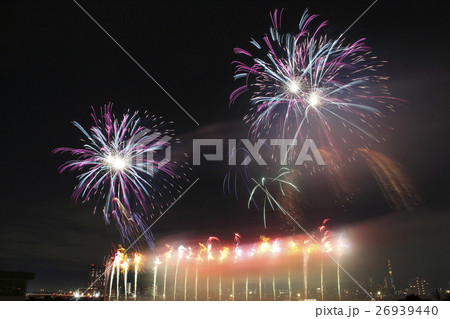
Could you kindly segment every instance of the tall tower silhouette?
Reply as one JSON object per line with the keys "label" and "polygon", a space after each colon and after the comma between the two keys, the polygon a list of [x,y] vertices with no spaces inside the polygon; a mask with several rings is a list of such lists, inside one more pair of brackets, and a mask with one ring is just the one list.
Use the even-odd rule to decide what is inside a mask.
{"label": "tall tower silhouette", "polygon": [[388,261],[388,272],[390,280],[391,287],[395,292],[395,287],[394,283],[392,267],[391,266],[391,262],[389,258]]}

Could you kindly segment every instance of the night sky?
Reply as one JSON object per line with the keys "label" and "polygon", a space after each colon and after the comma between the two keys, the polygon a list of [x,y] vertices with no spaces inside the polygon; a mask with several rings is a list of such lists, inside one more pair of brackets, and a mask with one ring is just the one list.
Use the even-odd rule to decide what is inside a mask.
{"label": "night sky", "polygon": [[[370,1],[115,1],[79,2],[199,122],[199,127],[188,117],[72,1],[1,1],[0,10],[1,56],[1,115],[0,120],[2,149],[1,170],[2,189],[0,233],[0,270],[36,272],[36,279],[30,283],[30,289],[73,289],[87,285],[89,263],[99,263],[121,239],[113,225],[106,226],[100,214],[93,215],[94,204],[73,203],[71,194],[76,181],[75,174],[58,174],[57,169],[68,157],[51,154],[52,150],[61,146],[81,146],[79,132],[70,122],[75,120],[86,126],[91,126],[90,106],[99,107],[112,100],[116,114],[129,110],[149,110],[175,123],[174,127],[181,141],[189,141],[192,137],[213,138],[245,137],[242,106],[229,108],[229,94],[237,87],[232,78],[235,47],[249,48],[250,37],[261,38],[270,26],[269,11],[284,8],[284,30],[294,31],[305,8],[329,21],[329,32],[336,37],[351,24],[369,5]],[[382,73],[390,77],[389,86],[393,95],[408,101],[386,119],[386,125],[395,128],[386,133],[386,142],[377,146],[377,150],[402,163],[418,187],[422,202],[415,210],[395,212],[390,209],[369,170],[359,166],[353,173],[362,190],[362,195],[344,210],[326,204],[326,193],[312,192],[307,199],[311,224],[329,216],[337,229],[345,230],[354,247],[348,268],[360,279],[373,274],[381,281],[388,257],[392,260],[395,276],[401,285],[416,274],[431,280],[434,287],[447,288],[449,259],[448,241],[450,178],[448,140],[450,131],[449,90],[448,4],[437,2],[380,0],[345,36],[352,41],[364,37],[380,59],[388,61]],[[163,244],[167,238],[182,240],[203,239],[213,234],[232,241],[233,232],[239,232],[250,241],[260,234],[276,234],[280,229],[280,220],[275,216],[264,230],[260,211],[246,209],[246,200],[223,195],[222,182],[227,167],[209,163],[191,171],[191,179],[200,178],[199,183],[153,228],[157,244]],[[189,152],[189,142],[180,144],[182,151]]]}

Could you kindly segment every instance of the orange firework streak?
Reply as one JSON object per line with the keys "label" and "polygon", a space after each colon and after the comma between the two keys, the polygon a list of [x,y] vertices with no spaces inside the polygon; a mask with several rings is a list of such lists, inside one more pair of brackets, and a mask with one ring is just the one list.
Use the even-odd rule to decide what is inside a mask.
{"label": "orange firework streak", "polygon": [[[270,238],[266,237],[261,235],[260,238],[261,240],[258,245],[256,252],[259,256],[261,256],[267,252],[270,248],[270,244],[269,242]],[[259,275],[259,293],[260,301],[262,301],[262,275],[260,270]]]}
{"label": "orange firework streak", "polygon": [[129,263],[126,257],[121,265],[122,268],[124,273],[124,295],[125,301],[127,301],[128,289],[127,290],[128,286],[127,277],[128,275]]}
{"label": "orange firework streak", "polygon": [[116,266],[117,275],[116,282],[117,280],[117,285],[116,298],[118,302],[120,295],[119,285],[120,281],[120,271],[121,265],[124,259],[128,258],[127,257],[125,253],[126,250],[125,250],[120,244],[116,255],[117,259]]}
{"label": "orange firework streak", "polygon": [[[279,239],[275,239],[272,243],[271,250],[273,254],[277,254],[281,251]],[[272,282],[273,296],[274,301],[276,301],[276,291],[275,276],[275,272],[273,272],[273,278]]]}
{"label": "orange firework streak", "polygon": [[321,300],[324,301],[324,281],[323,260],[323,253],[328,253],[332,251],[332,247],[331,242],[330,240],[333,235],[327,228],[325,224],[329,221],[329,219],[325,219],[320,227],[318,227],[319,232],[320,236],[320,241],[322,246],[321,249],[322,249],[320,257],[321,259],[321,278],[320,276],[321,282]]}
{"label": "orange firework streak", "polygon": [[119,247],[116,252],[114,258],[113,264],[111,267],[110,285],[109,296],[109,300],[111,300],[112,288],[114,277],[115,271],[117,271],[117,277],[116,279],[117,283],[117,287],[116,291],[117,299],[118,301],[119,295],[119,290],[120,268],[120,264],[122,260],[125,250],[120,244]]}
{"label": "orange firework streak", "polygon": [[173,298],[174,302],[176,300],[177,284],[178,270],[180,261],[182,260],[185,254],[186,250],[186,248],[182,245],[178,247],[178,255],[176,267],[174,278],[174,285],[173,294]]}
{"label": "orange firework streak", "polygon": [[135,298],[135,302],[137,299],[137,287],[138,273],[141,267],[142,259],[142,255],[135,253],[134,258],[134,262],[135,270],[134,268],[135,274],[134,290]]}
{"label": "orange firework streak", "polygon": [[308,238],[304,241],[303,252],[303,265],[304,285],[304,299],[308,299],[308,266],[309,256],[311,249],[311,242]]}
{"label": "orange firework streak", "polygon": [[154,276],[153,293],[153,301],[157,300],[156,299],[157,293],[157,273],[158,267],[161,263],[159,256],[158,255],[155,259],[154,264]]}
{"label": "orange firework streak", "polygon": [[[234,242],[235,243],[234,248],[234,263],[236,264],[238,260],[238,258],[242,256],[242,251],[239,246],[241,236],[237,233],[235,233]],[[235,278],[233,274],[232,281],[232,299],[234,302],[235,298]]]}
{"label": "orange firework streak", "polygon": [[207,299],[205,300],[209,301],[210,281],[210,261],[215,259],[212,253],[212,242],[215,241],[220,241],[219,238],[211,236],[211,237],[208,238],[207,245],[207,283],[206,281],[207,288],[206,286]]}
{"label": "orange firework streak", "polygon": [[343,252],[342,253],[342,249],[347,247],[346,243],[344,242],[342,238],[342,234],[340,234],[337,243],[337,247],[336,251],[337,257],[337,284],[339,301],[341,301],[341,294],[340,275],[340,259]]}
{"label": "orange firework streak", "polygon": [[[294,240],[290,240],[289,243],[289,255],[291,255],[296,254],[300,252],[300,250]],[[291,261],[289,258],[288,273],[288,286],[289,296],[289,300],[292,300],[292,293],[291,274]]]}
{"label": "orange firework streak", "polygon": [[185,274],[184,285],[184,301],[188,300],[187,299],[187,284],[189,269],[191,260],[194,259],[194,255],[190,246],[188,249],[188,252],[186,256]]}
{"label": "orange firework streak", "polygon": [[202,255],[204,255],[208,250],[206,246],[205,246],[201,243],[199,243],[200,248],[197,255],[196,262],[195,282],[195,301],[198,301],[198,266],[201,261],[203,261]]}
{"label": "orange firework streak", "polygon": [[228,257],[229,253],[229,249],[228,247],[224,247],[221,251],[220,249],[220,259],[219,257],[221,268],[219,274],[219,301],[223,300],[222,299],[222,265],[224,260]]}

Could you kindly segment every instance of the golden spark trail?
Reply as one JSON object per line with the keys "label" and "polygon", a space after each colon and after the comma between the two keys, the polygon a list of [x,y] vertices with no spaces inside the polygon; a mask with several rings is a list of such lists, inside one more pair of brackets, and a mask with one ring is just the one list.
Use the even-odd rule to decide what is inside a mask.
{"label": "golden spark trail", "polygon": [[124,269],[124,283],[125,297],[125,301],[127,301],[128,289],[127,290],[128,286],[127,280],[129,264],[127,260],[125,259],[124,263],[122,265]]}
{"label": "golden spark trail", "polygon": [[180,260],[178,259],[175,270],[174,281],[173,298],[174,302],[176,299],[177,283],[178,272],[179,264]]}
{"label": "golden spark trail", "polygon": [[109,301],[111,301],[111,296],[113,283],[115,272],[115,265],[113,264],[114,265],[110,268],[112,269],[111,272],[110,280],[109,297]]}
{"label": "golden spark trail", "polygon": [[275,273],[273,273],[272,284],[273,288],[272,286],[273,290],[273,298],[275,302],[276,300],[276,288],[275,277]]}
{"label": "golden spark trail", "polygon": [[164,276],[163,293],[163,299],[165,302],[166,298],[166,284],[167,276],[168,264],[166,260],[165,267]]}
{"label": "golden spark trail", "polygon": [[261,302],[262,300],[262,283],[261,272],[259,275],[259,298]]}
{"label": "golden spark trail", "polygon": [[339,265],[340,263],[340,259],[338,255],[337,260],[337,279],[338,293],[338,297],[340,302],[341,300],[341,294],[340,277],[340,269]]}
{"label": "golden spark trail", "polygon": [[224,247],[221,251],[220,249],[220,257],[219,262],[220,260],[219,280],[219,301],[223,300],[222,299],[222,268],[223,262],[227,257],[229,253],[229,249],[228,247]]}
{"label": "golden spark trail", "polygon": [[184,288],[184,301],[188,300],[187,299],[187,285],[189,269],[189,264],[187,264],[185,270]]}
{"label": "golden spark trail", "polygon": [[195,301],[198,301],[198,270],[199,262],[203,261],[202,255],[206,253],[208,250],[208,248],[204,245],[201,243],[199,243],[200,248],[197,255],[196,262],[195,282]]}
{"label": "golden spark trail", "polygon": [[173,247],[169,245],[165,244],[168,249],[168,251],[164,254],[165,260],[165,269],[164,274],[163,293],[163,299],[165,302],[166,298],[166,291],[167,279],[168,265],[171,259],[172,255]]}
{"label": "golden spark trail", "polygon": [[323,270],[324,272],[323,267],[323,255],[321,254],[321,283],[321,300],[324,301],[324,275]]}
{"label": "golden spark trail", "polygon": [[119,301],[119,297],[120,293],[119,288],[120,270],[120,263],[117,263],[117,280],[116,278],[117,283],[115,284],[117,284],[117,288],[116,292],[117,296],[116,297],[117,301]]}
{"label": "golden spark trail", "polygon": [[288,286],[289,298],[290,302],[292,300],[292,296],[291,281],[291,268],[289,265],[288,274]]}
{"label": "golden spark trail", "polygon": [[194,296],[195,301],[198,301],[198,263],[196,264],[195,279],[195,298]]}
{"label": "golden spark trail", "polygon": [[156,301],[157,285],[156,287],[157,283],[156,284],[157,276],[157,271],[158,267],[156,265],[154,268],[154,277],[153,294],[153,301]]}
{"label": "golden spark trail", "polygon": [[138,254],[135,254],[134,262],[135,268],[135,281],[134,286],[135,302],[137,299],[137,285],[138,275],[140,264],[142,260],[142,256]]}
{"label": "golden spark trail", "polygon": [[206,288],[206,300],[209,301],[209,277],[210,263],[208,259],[207,272],[207,276],[206,283],[207,287]]}
{"label": "golden spark trail", "polygon": [[246,286],[245,291],[246,297],[246,301],[248,301],[248,280],[249,280],[248,276],[248,272],[247,271],[246,278]]}
{"label": "golden spark trail", "polygon": [[308,299],[308,269],[309,251],[309,247],[304,246],[303,257],[303,266],[304,284],[304,299]]}
{"label": "golden spark trail", "polygon": [[232,281],[232,301],[235,301],[235,279],[233,274]]}

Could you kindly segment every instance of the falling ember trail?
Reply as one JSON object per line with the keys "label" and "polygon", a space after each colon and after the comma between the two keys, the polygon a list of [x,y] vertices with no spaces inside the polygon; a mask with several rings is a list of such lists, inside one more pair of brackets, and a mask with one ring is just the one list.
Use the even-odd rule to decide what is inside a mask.
{"label": "falling ember trail", "polygon": [[398,210],[407,209],[405,210],[410,210],[420,203],[420,198],[415,189],[412,182],[402,167],[401,164],[378,152],[366,149],[358,149],[359,154],[365,159],[375,178],[391,208]]}

